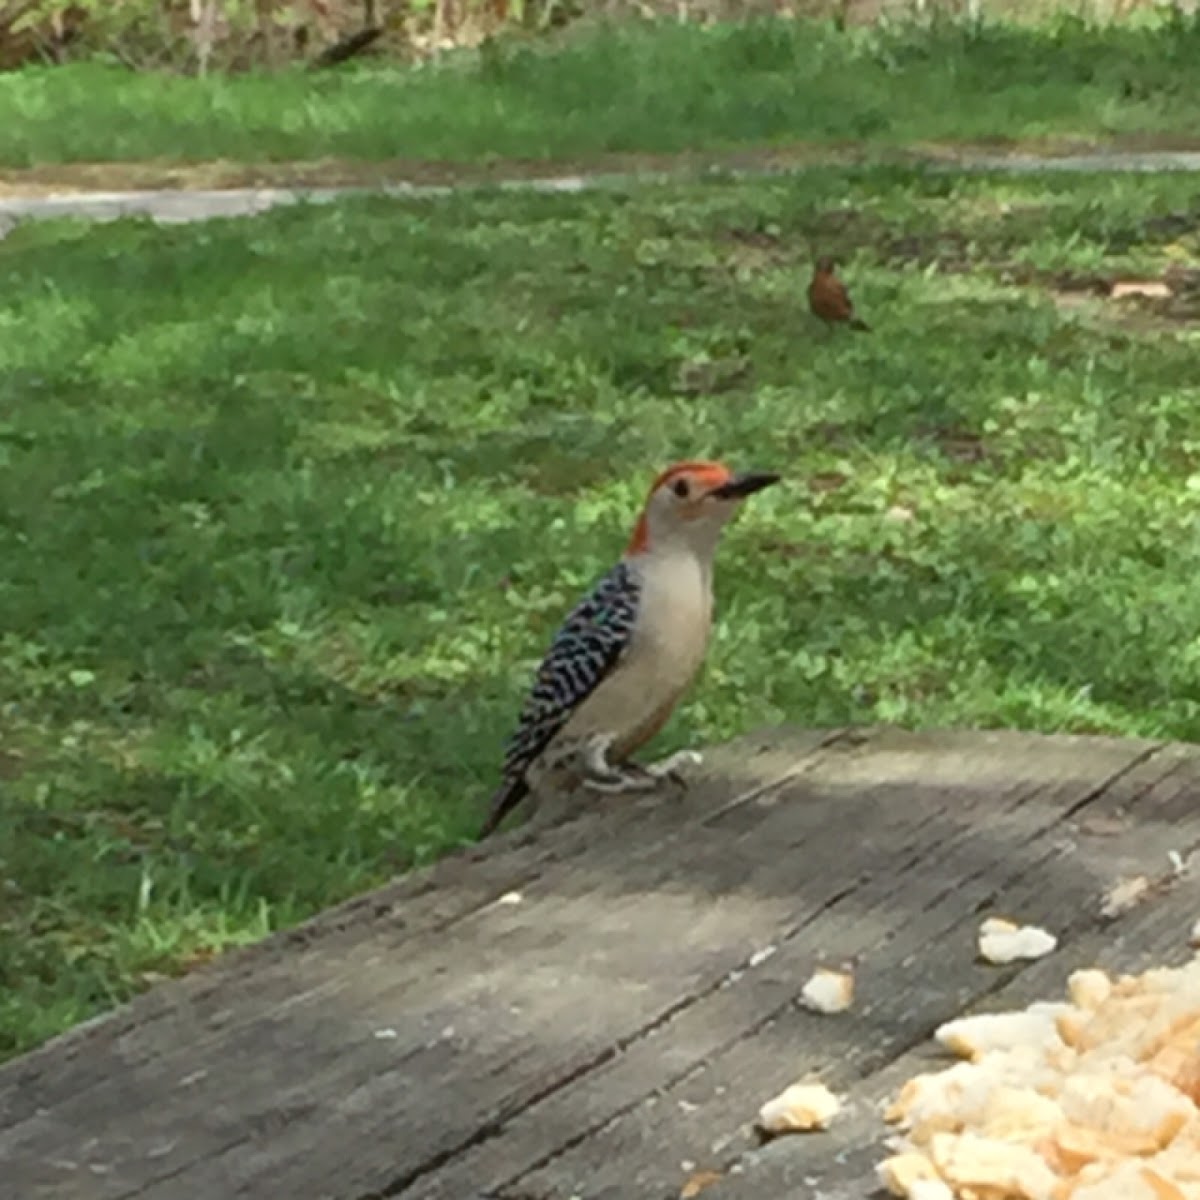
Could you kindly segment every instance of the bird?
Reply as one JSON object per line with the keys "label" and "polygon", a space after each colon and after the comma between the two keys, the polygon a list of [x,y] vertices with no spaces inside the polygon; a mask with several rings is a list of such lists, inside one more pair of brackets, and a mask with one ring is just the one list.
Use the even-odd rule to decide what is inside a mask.
{"label": "bird", "polygon": [[817,260],[808,292],[810,310],[829,327],[841,323],[846,323],[852,329],[860,331],[870,331],[870,326],[855,314],[853,303],[844,284],[835,273],[835,262],[831,257],[823,256]]}
{"label": "bird", "polygon": [[671,465],[656,476],[623,555],[568,614],[545,654],[505,749],[500,784],[492,796],[478,840],[488,837],[525,797],[553,774],[565,771],[587,787],[607,793],[654,790],[664,781],[683,783],[681,768],[702,761],[694,751],[680,751],[653,765],[640,766],[628,760],[663,727],[697,673],[706,654],[712,623],[714,558],[723,529],[740,510],[744,499],[781,480],[777,473],[758,471],[736,473],[718,461],[690,460]]}

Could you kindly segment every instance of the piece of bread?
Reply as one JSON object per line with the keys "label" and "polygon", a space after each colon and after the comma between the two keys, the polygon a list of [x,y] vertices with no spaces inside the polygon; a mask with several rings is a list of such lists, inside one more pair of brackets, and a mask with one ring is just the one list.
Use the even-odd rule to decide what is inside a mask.
{"label": "piece of bread", "polygon": [[918,1200],[936,1184],[948,1200],[1200,1200],[1200,956],[1184,967],[1157,969],[1115,979],[1096,969],[1075,972],[1068,981],[1068,1003],[1037,1003],[1022,1011],[960,1018],[938,1029],[936,1039],[964,1060],[942,1071],[920,1074],[904,1084],[884,1116],[904,1129],[898,1151],[878,1166],[879,1179],[895,1196]]}

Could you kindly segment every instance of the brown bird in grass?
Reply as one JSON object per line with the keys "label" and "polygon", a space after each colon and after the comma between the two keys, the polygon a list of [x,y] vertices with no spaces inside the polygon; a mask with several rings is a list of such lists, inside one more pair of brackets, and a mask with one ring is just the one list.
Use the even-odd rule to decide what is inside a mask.
{"label": "brown bird in grass", "polygon": [[825,256],[818,259],[808,290],[809,305],[812,312],[830,327],[836,324],[845,323],[853,330],[870,331],[870,327],[860,318],[855,315],[853,303],[844,284],[835,274],[835,263],[832,258]]}

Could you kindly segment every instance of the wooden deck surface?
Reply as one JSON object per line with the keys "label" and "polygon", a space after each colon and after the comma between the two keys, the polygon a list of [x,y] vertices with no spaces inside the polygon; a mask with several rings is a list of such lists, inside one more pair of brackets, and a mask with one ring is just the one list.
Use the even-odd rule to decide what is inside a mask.
{"label": "wooden deck surface", "polygon": [[[1069,971],[1086,964],[1131,969],[1186,960],[1188,930],[1200,911],[1194,880],[1185,875],[1115,921],[1101,917],[1101,897],[1121,875],[1171,876],[1170,851],[1187,858],[1200,843],[1200,747],[1109,739],[878,731],[847,733],[769,732],[710,753],[703,777],[684,799],[601,798],[584,816],[534,834],[519,830],[168,985],[0,1070],[0,1196],[5,1200],[473,1200],[673,1200],[696,1170],[721,1172],[703,1200],[862,1200],[876,1194],[873,1173],[886,1132],[874,1105],[910,1074],[941,1060],[928,1041],[936,1025],[967,1009],[995,1010],[1061,995]],[[761,1102],[814,1069],[850,1103],[830,1132],[759,1142],[751,1126]],[[975,960],[977,926],[992,911],[1044,925],[1061,938],[1057,952],[1035,963],[998,968]],[[814,966],[854,961],[858,999],[849,1014],[820,1017],[795,1003]]]}

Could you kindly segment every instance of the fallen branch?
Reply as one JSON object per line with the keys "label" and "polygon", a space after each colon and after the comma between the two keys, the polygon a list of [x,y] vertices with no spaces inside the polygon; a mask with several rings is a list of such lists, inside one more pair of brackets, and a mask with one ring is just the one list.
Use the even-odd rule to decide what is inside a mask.
{"label": "fallen branch", "polygon": [[345,62],[361,53],[377,41],[385,31],[383,27],[375,26],[360,30],[342,39],[323,50],[309,65],[310,70],[328,68]]}

